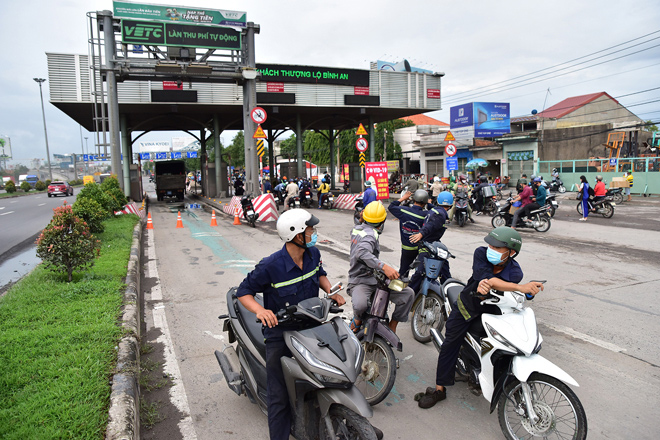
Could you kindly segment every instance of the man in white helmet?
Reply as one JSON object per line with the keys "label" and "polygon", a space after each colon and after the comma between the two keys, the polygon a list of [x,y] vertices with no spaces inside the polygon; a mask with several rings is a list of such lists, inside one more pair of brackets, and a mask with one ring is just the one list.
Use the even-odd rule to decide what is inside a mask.
{"label": "man in white helmet", "polygon": [[[283,339],[283,332],[291,327],[279,326],[275,313],[289,305],[294,305],[305,299],[319,296],[319,288],[329,293],[332,286],[323,267],[319,250],[315,246],[317,239],[316,226],[320,221],[304,209],[292,209],[282,213],[277,222],[277,233],[285,243],[282,249],[261,260],[240,285],[236,294],[242,304],[263,323],[266,349],[268,420],[271,439],[289,439],[292,420],[288,394],[281,366],[280,358],[284,356],[292,356]],[[346,302],[339,293],[329,296],[341,306]],[[259,292],[263,293],[263,307],[253,297]]]}

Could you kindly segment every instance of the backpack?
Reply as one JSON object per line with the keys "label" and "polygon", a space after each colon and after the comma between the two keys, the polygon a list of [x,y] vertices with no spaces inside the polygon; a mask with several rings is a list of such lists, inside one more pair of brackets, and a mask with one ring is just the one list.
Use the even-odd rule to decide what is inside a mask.
{"label": "backpack", "polygon": [[594,197],[595,193],[593,188],[590,185],[588,188],[588,193],[589,197]]}

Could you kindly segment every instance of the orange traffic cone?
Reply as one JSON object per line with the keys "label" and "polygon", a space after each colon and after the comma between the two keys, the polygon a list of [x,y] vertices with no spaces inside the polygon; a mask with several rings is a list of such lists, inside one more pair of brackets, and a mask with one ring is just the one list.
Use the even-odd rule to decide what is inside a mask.
{"label": "orange traffic cone", "polygon": [[180,211],[178,211],[177,223],[176,228],[183,228],[182,220],[181,218]]}
{"label": "orange traffic cone", "polygon": [[218,226],[216,219],[215,210],[212,210],[212,214],[210,227],[211,226]]}
{"label": "orange traffic cone", "polygon": [[148,213],[148,216],[146,229],[148,230],[150,229],[154,229],[152,221],[152,218],[150,213]]}
{"label": "orange traffic cone", "polygon": [[239,225],[241,224],[239,216],[239,210],[238,205],[235,210],[235,213],[233,225]]}

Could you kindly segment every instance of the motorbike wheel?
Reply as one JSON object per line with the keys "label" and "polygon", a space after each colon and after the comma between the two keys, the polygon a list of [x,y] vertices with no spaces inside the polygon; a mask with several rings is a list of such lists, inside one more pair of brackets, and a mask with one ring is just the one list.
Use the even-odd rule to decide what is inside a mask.
{"label": "motorbike wheel", "polygon": [[623,202],[623,195],[620,191],[619,193],[614,194],[613,199],[614,203],[618,204],[622,204]]}
{"label": "motorbike wheel", "polygon": [[602,214],[604,218],[610,218],[613,216],[614,212],[614,208],[609,202],[605,202],[602,207],[601,210],[601,214]]}
{"label": "motorbike wheel", "polygon": [[579,201],[576,208],[578,213],[581,215],[583,215],[582,201]]}
{"label": "motorbike wheel", "polygon": [[377,438],[373,427],[367,419],[348,408],[342,405],[336,404],[330,408],[329,413],[335,433],[335,437],[331,437],[327,430],[326,422],[323,417],[319,422],[319,438],[322,440],[328,440],[343,439],[350,440],[354,439],[365,440],[376,440]]}
{"label": "motorbike wheel", "polygon": [[546,232],[550,229],[551,223],[551,222],[550,218],[546,215],[542,215],[538,216],[536,221],[538,224],[538,226],[535,226],[535,230],[539,232]]}
{"label": "motorbike wheel", "polygon": [[497,192],[497,196],[496,196],[498,201],[501,201],[503,197],[503,195],[501,191],[502,190],[498,190]]}
{"label": "motorbike wheel", "polygon": [[431,341],[432,337],[430,333],[431,328],[435,328],[439,333],[443,330],[447,317],[444,308],[444,303],[438,294],[434,292],[428,292],[425,302],[422,294],[412,309],[413,313],[411,321],[411,329],[415,340],[422,343],[427,343]]}
{"label": "motorbike wheel", "polygon": [[497,215],[495,215],[492,219],[491,223],[494,228],[505,226],[506,226],[506,221],[505,217],[501,214]]}
{"label": "motorbike wheel", "polygon": [[559,193],[563,193],[562,194],[566,192],[566,187],[562,185],[561,184],[558,188]]}
{"label": "motorbike wheel", "polygon": [[[532,373],[527,382],[531,389],[534,409],[539,419],[536,423],[530,421],[527,417],[521,384],[518,380],[513,380],[507,385],[498,402],[498,415],[500,426],[506,438],[511,439],[538,437],[548,438],[555,437],[583,440],[587,435],[587,419],[581,403],[573,391],[564,383],[553,377],[538,373]],[[523,409],[524,415],[519,415],[517,411]]]}
{"label": "motorbike wheel", "polygon": [[495,215],[497,211],[497,206],[496,206],[494,201],[490,200],[489,201],[485,206],[484,209],[484,214],[491,216]]}
{"label": "motorbike wheel", "polygon": [[555,214],[556,210],[555,208],[551,206],[550,211],[550,217],[552,217],[553,218]]}
{"label": "motorbike wheel", "polygon": [[375,336],[372,343],[363,341],[362,344],[365,354],[361,372],[356,381],[355,385],[362,393],[370,405],[376,405],[386,398],[390,392],[394,384],[396,375],[396,361],[394,353],[391,346],[380,336]]}
{"label": "motorbike wheel", "polygon": [[458,214],[457,219],[457,220],[459,227],[463,227],[466,223],[466,216],[462,214]]}

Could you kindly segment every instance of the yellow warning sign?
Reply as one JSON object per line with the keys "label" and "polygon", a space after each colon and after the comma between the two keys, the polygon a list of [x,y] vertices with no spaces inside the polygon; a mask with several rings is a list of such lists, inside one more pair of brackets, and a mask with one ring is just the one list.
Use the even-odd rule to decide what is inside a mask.
{"label": "yellow warning sign", "polygon": [[361,152],[359,156],[359,164],[361,168],[364,168],[365,166],[365,153],[363,152]]}
{"label": "yellow warning sign", "polygon": [[253,136],[253,138],[258,139],[264,139],[267,137],[264,132],[260,125],[259,124]]}
{"label": "yellow warning sign", "polygon": [[368,135],[368,133],[362,123],[360,123],[358,130],[357,129],[356,135]]}
{"label": "yellow warning sign", "polygon": [[448,131],[444,139],[444,141],[454,141],[456,140],[452,133],[449,131]]}
{"label": "yellow warning sign", "polygon": [[264,140],[262,139],[258,139],[256,143],[257,145],[257,152],[258,156],[263,157],[265,153],[264,142]]}

